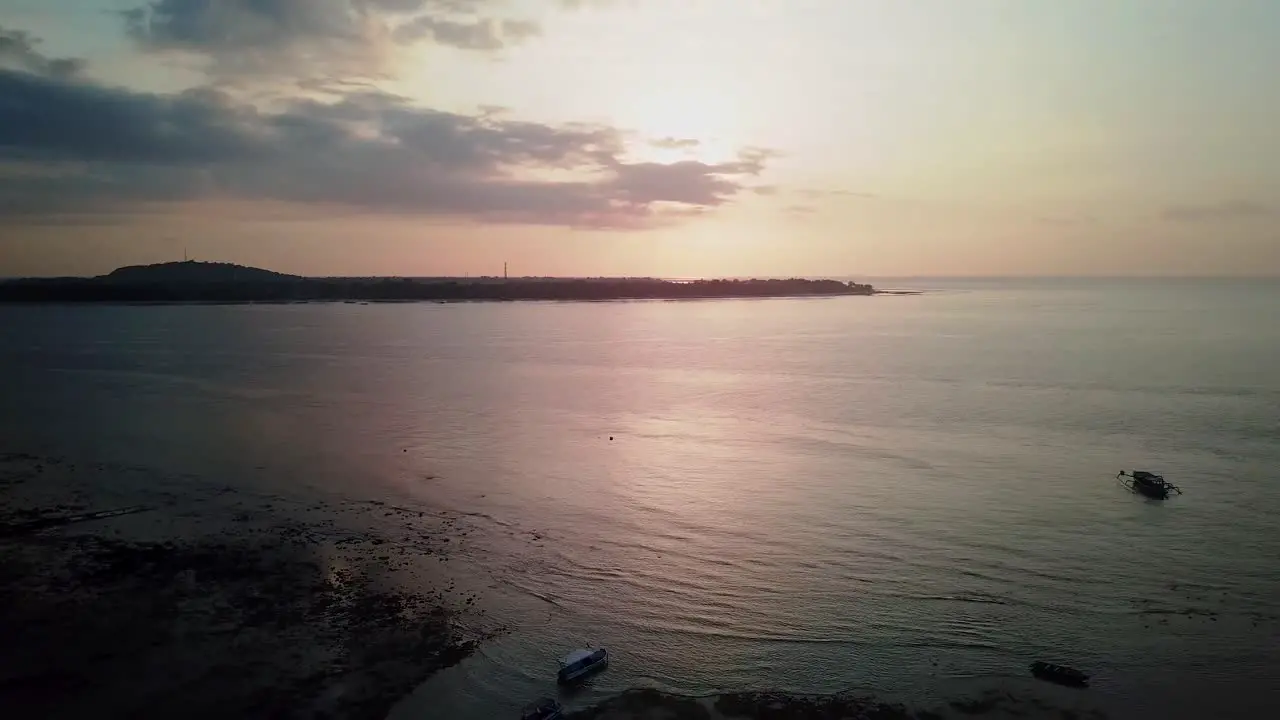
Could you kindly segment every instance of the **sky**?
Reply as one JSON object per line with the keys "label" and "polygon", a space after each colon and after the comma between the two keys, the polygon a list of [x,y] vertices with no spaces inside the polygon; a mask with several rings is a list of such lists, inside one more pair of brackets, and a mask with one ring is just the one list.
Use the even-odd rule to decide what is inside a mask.
{"label": "sky", "polygon": [[515,275],[777,276],[1280,275],[1280,4],[1271,0],[326,0],[6,0],[0,6],[0,276],[102,274],[118,266],[195,257],[312,275],[497,275],[506,261]]}

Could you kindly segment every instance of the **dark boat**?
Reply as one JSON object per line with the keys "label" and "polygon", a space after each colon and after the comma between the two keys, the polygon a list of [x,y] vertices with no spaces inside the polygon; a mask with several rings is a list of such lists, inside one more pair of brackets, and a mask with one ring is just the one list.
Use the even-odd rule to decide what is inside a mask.
{"label": "dark boat", "polygon": [[1117,475],[1117,479],[1124,486],[1134,492],[1156,499],[1166,499],[1172,493],[1182,494],[1181,489],[1167,481],[1159,474],[1141,470],[1135,470],[1127,473],[1122,470]]}
{"label": "dark boat", "polygon": [[1064,685],[1079,687],[1087,687],[1089,679],[1088,675],[1074,668],[1045,662],[1040,661],[1030,664],[1030,671],[1036,678]]}
{"label": "dark boat", "polygon": [[562,684],[574,683],[589,675],[606,668],[608,664],[608,653],[604,648],[593,650],[575,650],[561,660],[558,675],[558,681]]}
{"label": "dark boat", "polygon": [[563,716],[563,708],[556,700],[549,698],[542,698],[526,706],[522,711],[521,720],[562,720]]}

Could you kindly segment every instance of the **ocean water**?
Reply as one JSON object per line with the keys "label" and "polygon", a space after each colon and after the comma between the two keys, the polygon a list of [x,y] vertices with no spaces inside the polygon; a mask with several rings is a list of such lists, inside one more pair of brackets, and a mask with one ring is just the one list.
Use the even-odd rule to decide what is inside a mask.
{"label": "ocean water", "polygon": [[[693,694],[764,687],[819,693],[852,688],[926,700],[969,687],[1027,685],[1025,665],[1038,658],[1071,664],[1095,674],[1092,694],[1119,716],[1231,717],[1280,708],[1280,322],[1280,282],[1214,280],[899,280],[876,285],[927,290],[919,296],[675,302],[210,306],[0,306],[0,435],[9,449],[140,465],[250,488],[415,502],[458,512],[468,523],[450,566],[483,591],[482,606],[513,629],[464,663],[436,676],[398,706],[391,717],[505,717],[536,696],[554,692],[555,659],[576,646],[605,645],[613,652],[612,668],[565,702],[576,708],[635,685]],[[1113,481],[1118,469],[1160,470],[1186,493],[1161,503],[1128,494]]]}

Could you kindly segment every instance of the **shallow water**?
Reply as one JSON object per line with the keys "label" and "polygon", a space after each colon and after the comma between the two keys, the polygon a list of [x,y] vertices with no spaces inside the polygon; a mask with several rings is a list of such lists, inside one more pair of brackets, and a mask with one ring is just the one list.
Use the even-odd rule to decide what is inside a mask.
{"label": "shallow water", "polygon": [[[466,514],[476,530],[458,539],[460,568],[484,591],[484,606],[516,628],[471,660],[430,680],[392,716],[502,717],[552,687],[555,658],[578,645],[601,644],[614,650],[612,668],[569,702],[576,707],[632,685],[695,693],[762,687],[821,692],[853,687],[927,699],[961,683],[1020,682],[1031,659],[1067,662],[1096,675],[1094,693],[1123,714],[1201,717],[1275,706],[1280,661],[1280,485],[1280,329],[1270,316],[1280,304],[1280,285],[1265,282],[897,281],[893,285],[933,290],[922,296],[685,302],[131,307],[0,307],[0,432],[12,449],[135,464],[256,488],[423,501]],[[1113,480],[1117,469],[1161,470],[1187,494],[1159,503],[1125,493]]]}

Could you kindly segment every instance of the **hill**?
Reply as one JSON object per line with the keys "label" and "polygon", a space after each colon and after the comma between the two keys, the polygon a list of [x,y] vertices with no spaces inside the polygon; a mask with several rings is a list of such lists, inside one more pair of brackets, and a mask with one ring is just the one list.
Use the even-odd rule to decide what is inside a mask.
{"label": "hill", "polygon": [[121,267],[108,274],[97,279],[115,283],[135,284],[202,283],[227,283],[296,281],[302,278],[263,269],[219,262],[203,262],[191,260],[187,261]]}

